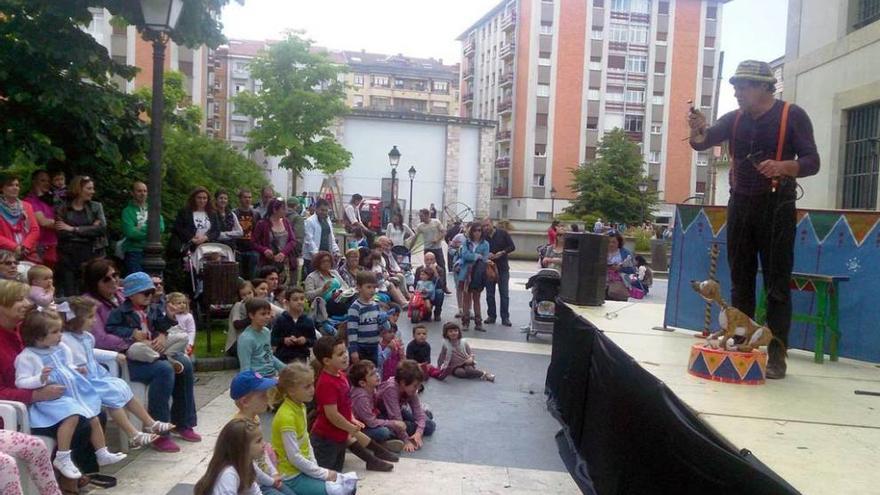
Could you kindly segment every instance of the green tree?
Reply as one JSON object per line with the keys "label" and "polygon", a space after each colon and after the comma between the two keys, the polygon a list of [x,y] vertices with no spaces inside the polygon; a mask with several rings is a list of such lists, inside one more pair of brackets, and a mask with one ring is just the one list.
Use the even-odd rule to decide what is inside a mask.
{"label": "green tree", "polygon": [[306,170],[319,169],[329,174],[350,166],[351,154],[335,140],[330,128],[334,120],[347,112],[345,101],[345,85],[337,78],[344,69],[332,63],[323,53],[312,53],[311,42],[289,32],[286,39],[271,46],[268,51],[254,60],[251,65],[251,75],[262,82],[262,90],[257,93],[243,92],[234,101],[240,112],[260,120],[259,125],[249,133],[248,150],[263,150],[269,155],[282,157],[280,165],[298,174]]}
{"label": "green tree", "polygon": [[577,197],[565,211],[578,216],[597,215],[604,219],[632,224],[641,222],[643,215],[649,215],[657,201],[656,191],[652,191],[642,194],[639,190],[639,184],[647,179],[643,170],[643,160],[639,147],[631,141],[623,130],[615,129],[605,134],[598,147],[596,160],[587,166],[582,166],[573,171],[574,179],[574,189],[577,193]]}

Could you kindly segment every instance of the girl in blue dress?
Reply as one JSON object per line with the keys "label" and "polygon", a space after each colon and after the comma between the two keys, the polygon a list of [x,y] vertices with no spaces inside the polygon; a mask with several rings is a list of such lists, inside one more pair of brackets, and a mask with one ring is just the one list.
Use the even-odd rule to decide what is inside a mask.
{"label": "girl in blue dress", "polygon": [[[134,398],[128,383],[117,377],[112,376],[100,363],[116,360],[122,370],[126,368],[126,358],[124,354],[102,349],[95,349],[95,337],[87,330],[93,327],[97,305],[92,298],[75,296],[58,306],[58,310],[66,320],[62,341],[71,349],[75,366],[87,369],[86,377],[100,397],[102,406],[107,408],[110,416],[128,436],[130,448],[138,448],[149,445],[161,435],[174,429],[174,424],[157,421],[151,417],[140,401]],[[147,431],[138,431],[130,421],[126,411],[131,413],[141,421]]]}
{"label": "girl in blue dress", "polygon": [[67,478],[78,479],[83,476],[71,458],[70,444],[80,417],[88,419],[91,427],[91,444],[96,450],[97,463],[101,466],[113,464],[125,459],[126,455],[121,453],[110,453],[107,448],[103,430],[98,416],[101,411],[101,398],[86,377],[87,370],[83,367],[76,367],[73,362],[73,356],[69,347],[61,342],[61,332],[62,322],[57,313],[49,310],[30,310],[20,327],[20,336],[26,348],[15,358],[16,388],[34,390],[49,384],[64,385],[65,393],[56,400],[35,402],[29,406],[29,420],[32,428],[49,428],[58,425],[56,437],[58,448],[53,465]]}

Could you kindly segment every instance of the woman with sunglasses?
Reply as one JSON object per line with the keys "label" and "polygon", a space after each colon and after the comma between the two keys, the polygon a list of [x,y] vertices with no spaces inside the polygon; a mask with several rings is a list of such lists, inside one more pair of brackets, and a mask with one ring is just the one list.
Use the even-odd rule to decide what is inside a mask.
{"label": "woman with sunglasses", "polygon": [[60,259],[56,268],[59,295],[63,297],[73,296],[79,293],[79,282],[82,265],[90,260],[103,257],[108,243],[106,235],[107,224],[102,204],[93,200],[95,193],[95,184],[92,178],[85,176],[76,176],[71,182],[68,194],[68,198],[56,212],[56,229],[59,241],[58,248]]}
{"label": "woman with sunglasses", "polygon": [[18,262],[15,256],[14,252],[4,249],[0,249],[0,279],[7,280],[22,281],[20,273],[18,271]]}
{"label": "woman with sunglasses", "polygon": [[110,312],[121,305],[124,300],[119,283],[119,273],[113,262],[105,258],[92,260],[86,264],[83,271],[83,283],[84,295],[94,300],[97,304],[95,320],[91,331],[96,340],[95,347],[118,352],[124,352],[128,346],[125,340],[115,335],[106,332],[105,325]]}

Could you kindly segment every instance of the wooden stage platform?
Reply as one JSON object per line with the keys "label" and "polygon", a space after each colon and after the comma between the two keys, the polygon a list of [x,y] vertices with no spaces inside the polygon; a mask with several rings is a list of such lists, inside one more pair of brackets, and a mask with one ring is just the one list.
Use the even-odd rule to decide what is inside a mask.
{"label": "wooden stage platform", "polygon": [[842,358],[839,362],[814,363],[812,353],[796,350],[789,351],[787,378],[756,386],[728,384],[700,379],[687,373],[689,349],[697,340],[691,330],[659,331],[651,328],[662,324],[664,307],[658,304],[607,302],[601,307],[568,306],[578,315],[602,331],[646,370],[663,382],[707,424],[738,449],[747,449],[777,474],[804,494],[880,494],[880,396],[856,395],[856,389],[880,393],[880,366]]}

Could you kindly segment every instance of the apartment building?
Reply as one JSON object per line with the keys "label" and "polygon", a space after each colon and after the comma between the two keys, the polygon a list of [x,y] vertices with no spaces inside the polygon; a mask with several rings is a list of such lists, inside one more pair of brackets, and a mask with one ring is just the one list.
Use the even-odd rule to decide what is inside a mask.
{"label": "apartment building", "polygon": [[774,97],[782,100],[784,91],[784,66],[785,56],[782,56],[769,62],[770,67],[777,82],[775,85]]}
{"label": "apartment building", "polygon": [[348,105],[352,108],[409,113],[413,112],[452,116],[459,116],[459,65],[444,65],[442,60],[407,57],[401,54],[391,55],[368,53],[364,51],[331,51],[327,54],[337,63],[347,66],[349,71],[343,78],[349,87],[347,94]]}
{"label": "apartment building", "polygon": [[711,116],[720,69],[720,25],[723,0],[504,0],[462,34],[462,116],[495,120],[498,124],[492,207],[492,215],[516,219],[546,219],[573,199],[571,168],[588,165],[596,158],[597,144],[606,131],[620,127],[642,148],[648,175],[663,201],[673,204],[707,191],[709,155],[692,151],[686,141],[688,131],[682,117],[692,104]]}
{"label": "apartment building", "polygon": [[878,185],[880,181],[880,74],[877,64],[880,52],[880,0],[789,0],[785,63],[785,99],[803,107],[811,118],[821,165],[818,175],[799,182],[805,190],[798,206],[811,208],[875,210],[879,208]]}
{"label": "apartment building", "polygon": [[243,40],[229,40],[228,44],[217,48],[209,53],[207,88],[207,118],[206,132],[210,135],[228,142],[241,151],[247,143],[247,135],[254,125],[254,119],[238,112],[233,101],[234,97],[243,91],[258,92],[261,88],[260,82],[250,75],[250,62],[269,47],[269,41]]}
{"label": "apartment building", "polygon": [[[104,46],[115,61],[136,67],[140,70],[133,79],[128,81],[118,78],[116,82],[121,90],[129,93],[141,88],[151,88],[153,73],[153,43],[143,39],[134,26],[121,26],[111,23],[112,16],[106,9],[90,8],[93,18],[86,30],[99,43]],[[184,88],[192,104],[206,108],[207,100],[206,92],[208,72],[208,50],[205,46],[193,49],[169,41],[166,45],[165,62],[165,69],[181,72],[184,76]]]}

